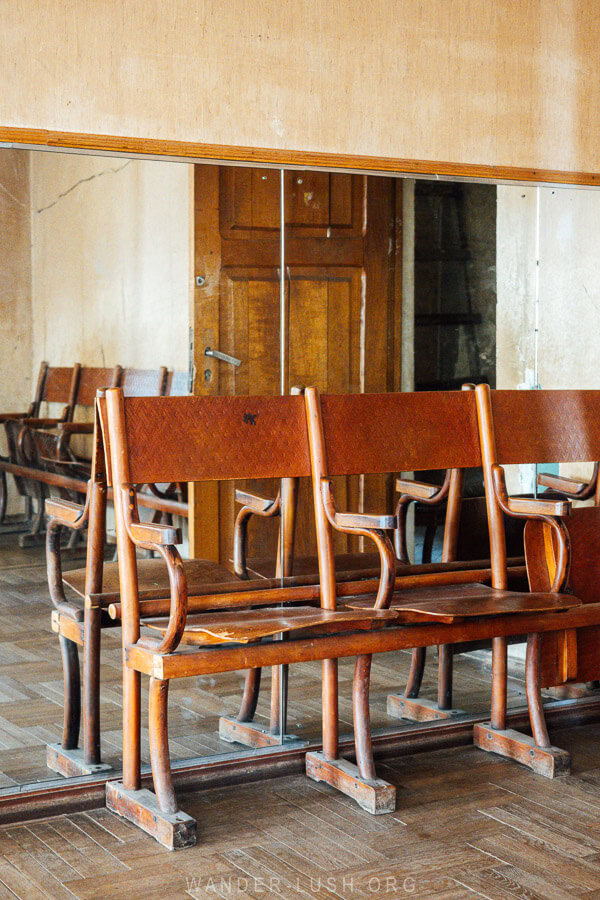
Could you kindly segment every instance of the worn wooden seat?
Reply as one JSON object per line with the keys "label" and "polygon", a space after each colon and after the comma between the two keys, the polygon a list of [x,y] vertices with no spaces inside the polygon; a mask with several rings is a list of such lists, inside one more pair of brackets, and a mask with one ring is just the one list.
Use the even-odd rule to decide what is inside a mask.
{"label": "worn wooden seat", "polygon": [[[186,626],[181,639],[181,643],[200,646],[206,644],[237,643],[246,644],[279,634],[306,630],[337,633],[342,630],[369,629],[387,621],[395,620],[399,617],[394,610],[374,610],[370,607],[364,608],[329,610],[304,606],[295,606],[282,609],[267,608],[187,615]],[[144,620],[144,626],[166,633],[169,623],[168,619],[150,619]]]}
{"label": "worn wooden seat", "polygon": [[[395,592],[392,597],[389,608],[397,613],[399,621],[408,623],[413,622],[425,622],[429,620],[450,623],[472,617],[479,617],[489,615],[512,615],[516,613],[529,613],[566,610],[581,605],[581,600],[574,595],[546,592],[526,593],[498,590],[482,584],[467,584],[422,588]],[[347,601],[345,605],[353,609],[363,609],[372,607],[372,600],[363,597],[357,600]]]}

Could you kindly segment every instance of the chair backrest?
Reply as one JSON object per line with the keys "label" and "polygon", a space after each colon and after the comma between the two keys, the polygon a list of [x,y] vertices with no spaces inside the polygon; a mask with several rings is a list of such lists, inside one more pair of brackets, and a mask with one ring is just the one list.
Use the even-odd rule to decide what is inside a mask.
{"label": "chair backrest", "polygon": [[480,395],[488,394],[495,442],[495,462],[501,465],[594,461],[600,458],[600,390],[479,390]]}
{"label": "chair backrest", "polygon": [[158,369],[138,369],[129,367],[125,368],[119,385],[123,390],[124,396],[148,396],[153,397],[166,395],[168,370],[163,366]]}
{"label": "chair backrest", "polygon": [[321,476],[385,473],[406,471],[469,468],[481,466],[475,400],[472,391],[329,395],[319,396],[313,388],[306,388],[307,400],[320,417],[321,425],[314,421],[315,435],[321,431],[324,455],[320,468],[314,471]]}
{"label": "chair backrest", "polygon": [[[124,397],[121,389],[107,391],[97,402],[106,447],[110,449],[111,483],[120,484],[159,483],[294,477],[307,476],[311,473],[304,402],[301,396],[249,397]],[[113,466],[117,456],[121,462],[120,471]]]}
{"label": "chair backrest", "polygon": [[118,365],[113,368],[91,367],[81,367],[80,370],[76,398],[76,405],[88,407],[93,406],[95,402],[96,392],[100,390],[117,387],[121,382],[123,371],[121,367]]}
{"label": "chair backrest", "polygon": [[167,377],[167,381],[165,393],[166,396],[190,396],[189,383],[189,373],[184,371],[179,371],[169,370]]}
{"label": "chair backrest", "polygon": [[51,367],[45,362],[41,362],[36,393],[34,414],[39,416],[39,406],[43,402],[63,404],[68,407],[71,415],[75,403],[81,368],[80,363],[70,367]]}

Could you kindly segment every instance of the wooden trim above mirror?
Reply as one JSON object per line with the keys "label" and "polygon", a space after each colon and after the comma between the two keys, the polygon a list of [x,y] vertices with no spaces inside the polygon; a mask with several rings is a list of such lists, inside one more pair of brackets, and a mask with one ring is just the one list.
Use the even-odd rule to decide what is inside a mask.
{"label": "wooden trim above mirror", "polygon": [[158,157],[184,162],[202,162],[245,163],[275,167],[344,170],[410,176],[438,176],[442,178],[566,185],[600,186],[600,173],[503,166],[498,166],[355,155],[308,151],[296,151],[197,143],[144,138],[29,129],[0,126],[0,144],[25,148],[103,153],[115,155],[132,155]]}

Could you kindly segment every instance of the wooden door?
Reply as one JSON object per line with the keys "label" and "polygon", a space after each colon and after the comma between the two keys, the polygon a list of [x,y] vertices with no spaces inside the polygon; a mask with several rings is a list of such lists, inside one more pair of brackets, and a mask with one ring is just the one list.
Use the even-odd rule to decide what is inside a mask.
{"label": "wooden door", "polygon": [[[285,268],[287,356],[286,386],[314,384],[325,393],[399,390],[401,300],[400,296],[401,184],[397,179],[316,172],[285,172]],[[197,165],[194,180],[194,255],[196,283],[193,311],[196,374],[195,389],[198,394],[278,394],[280,389],[280,170]],[[234,516],[233,485],[195,485],[189,549],[197,555],[224,560],[230,558]],[[384,510],[394,501],[389,478],[347,478],[335,484],[339,509]],[[299,556],[315,553],[310,488],[305,483],[301,488],[296,548]],[[275,553],[277,523],[261,520],[250,532],[250,555],[265,556]],[[239,369],[203,355],[208,345],[242,360]],[[336,535],[338,552],[358,548],[342,535]],[[272,495],[277,485],[254,483],[251,489]]]}

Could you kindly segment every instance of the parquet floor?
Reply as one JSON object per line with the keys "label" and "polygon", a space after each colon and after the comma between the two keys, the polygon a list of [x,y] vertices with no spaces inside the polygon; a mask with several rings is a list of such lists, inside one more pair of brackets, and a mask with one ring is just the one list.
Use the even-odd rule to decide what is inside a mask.
{"label": "parquet floor", "polygon": [[[15,536],[0,535],[0,789],[55,777],[46,767],[46,744],[62,739],[63,683],[58,640],[50,628],[50,602],[47,589],[44,548],[20,550]],[[242,673],[180,680],[171,686],[169,716],[172,760],[185,759],[243,749],[238,745],[227,744],[218,739],[218,717],[223,714],[236,714],[241,696]],[[109,629],[103,633],[101,681],[102,750],[104,758],[118,768],[122,747],[121,713],[120,629]],[[294,665],[290,674],[289,731],[299,736],[314,739],[320,735],[320,663]],[[404,687],[411,655],[407,652],[381,655],[374,659],[372,670],[371,712],[373,729],[403,728],[409,726],[386,715],[387,693]],[[489,708],[490,669],[480,662],[464,655],[456,658],[455,705],[471,713],[484,715]],[[354,660],[341,660],[340,665],[340,701],[341,733],[352,734],[351,688]],[[435,656],[431,652],[421,695],[435,699],[437,670]],[[266,671],[256,719],[265,725],[269,714],[269,675]],[[510,705],[525,705],[524,686],[518,677],[510,681]],[[79,566],[83,565],[84,550],[64,565]],[[148,762],[147,734],[144,729],[144,760]],[[145,696],[142,709],[148,709]]]}
{"label": "parquet floor", "polygon": [[588,726],[555,735],[556,742],[573,753],[573,775],[550,781],[512,763],[471,748],[424,753],[378,764],[381,775],[398,785],[397,813],[373,818],[332,789],[298,776],[205,791],[182,797],[182,806],[199,820],[199,844],[194,848],[170,854],[142,832],[103,809],[0,828],[0,898],[145,898],[293,900],[369,900],[373,898],[511,898],[600,898],[600,726]]}

